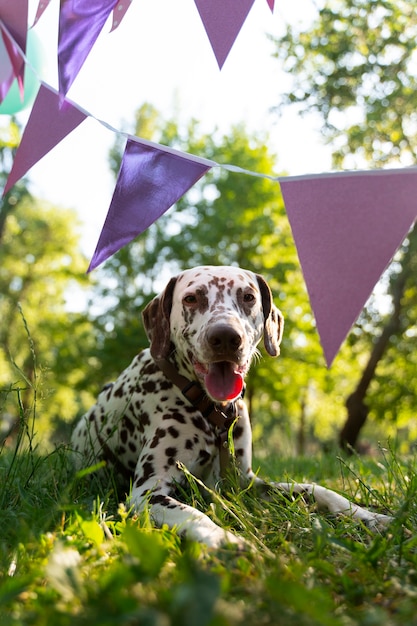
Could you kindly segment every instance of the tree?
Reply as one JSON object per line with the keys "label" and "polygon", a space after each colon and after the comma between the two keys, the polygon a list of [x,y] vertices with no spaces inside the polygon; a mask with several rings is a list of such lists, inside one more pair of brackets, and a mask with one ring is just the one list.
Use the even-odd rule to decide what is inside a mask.
{"label": "tree", "polygon": [[[20,141],[20,129],[13,119],[8,126],[0,129],[0,189],[4,188],[14,155]],[[20,181],[5,197],[0,200],[0,241],[1,243],[5,230],[7,217],[13,211],[15,206],[29,194],[27,187],[24,181]]]}
{"label": "tree", "polygon": [[73,312],[69,299],[72,287],[86,284],[85,272],[86,260],[78,250],[79,239],[74,226],[76,222],[74,212],[40,203],[27,193],[8,215],[0,252],[0,388],[0,412],[18,418],[19,408],[15,396],[19,389],[24,410],[34,411],[37,405],[36,430],[45,434],[55,418],[71,420],[85,401],[91,402],[92,397],[77,390],[77,384],[82,377],[83,358],[94,339],[91,326],[84,314]]}
{"label": "tree", "polygon": [[[417,103],[417,73],[415,67],[415,44],[417,33],[416,0],[406,2],[386,0],[376,3],[365,0],[335,0],[319,10],[312,26],[306,32],[289,25],[284,36],[276,40],[277,56],[293,79],[292,91],[283,96],[282,105],[296,105],[302,113],[317,113],[322,121],[322,132],[333,148],[333,160],[336,167],[363,167],[366,163],[376,167],[399,164],[408,165],[415,162],[417,147],[416,107]],[[342,447],[354,447],[369,412],[380,417],[388,416],[401,423],[410,418],[417,405],[417,391],[414,372],[417,362],[409,341],[415,334],[417,291],[415,278],[417,231],[415,226],[383,279],[388,303],[384,310],[375,306],[375,298],[364,312],[348,342],[353,354],[367,346],[369,354],[355,388],[348,396],[346,403],[348,416],[340,435]]]}

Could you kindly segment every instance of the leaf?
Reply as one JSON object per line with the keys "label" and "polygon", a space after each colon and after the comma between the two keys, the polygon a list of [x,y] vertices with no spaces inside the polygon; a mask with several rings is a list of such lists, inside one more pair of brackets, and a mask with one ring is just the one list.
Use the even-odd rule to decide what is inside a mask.
{"label": "leaf", "polygon": [[147,576],[154,578],[158,575],[168,556],[168,549],[164,546],[160,535],[156,532],[151,532],[142,529],[132,523],[128,523],[125,528],[122,537],[127,547],[130,554],[139,560],[140,568]]}
{"label": "leaf", "polygon": [[98,547],[103,543],[104,539],[104,532],[102,528],[99,523],[94,520],[85,520],[79,519],[80,527],[85,537],[97,547]]}
{"label": "leaf", "polygon": [[188,579],[173,590],[173,596],[171,609],[173,613],[173,626],[204,626],[211,622],[213,615],[216,602],[220,594],[221,588],[221,583],[219,577],[210,572],[208,572],[198,569],[195,564],[190,562],[189,565],[189,570],[186,574]]}

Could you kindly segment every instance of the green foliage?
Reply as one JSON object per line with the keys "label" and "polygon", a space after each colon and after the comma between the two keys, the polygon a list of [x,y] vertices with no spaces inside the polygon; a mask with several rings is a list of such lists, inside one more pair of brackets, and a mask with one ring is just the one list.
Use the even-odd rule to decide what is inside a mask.
{"label": "green foliage", "polygon": [[[6,128],[0,128],[0,189],[4,188],[12,163],[13,156],[20,142],[20,128],[13,119]],[[0,199],[0,241],[2,240],[8,216],[20,202],[29,196],[27,186],[24,181],[19,181],[10,192]]]}
{"label": "green foliage", "polygon": [[326,136],[334,145],[334,165],[352,167],[368,162],[376,164],[399,162],[406,164],[414,163],[417,144],[417,128],[415,124],[415,113],[417,101],[417,76],[415,64],[415,42],[417,34],[416,2],[385,0],[377,3],[366,0],[334,0],[321,8],[312,26],[300,31],[297,26],[288,28],[286,35],[277,42],[276,56],[284,62],[284,67],[294,80],[293,90],[285,96],[284,102],[300,105],[302,111],[317,111],[323,119]]}
{"label": "green foliage", "polygon": [[234,483],[209,506],[194,490],[183,496],[209,513],[218,522],[244,536],[253,548],[243,553],[232,547],[214,551],[180,538],[174,530],[154,528],[147,513],[136,516],[103,488],[97,498],[97,484],[74,474],[67,450],[60,448],[45,457],[39,453],[29,420],[19,439],[17,450],[2,450],[0,457],[0,504],[2,531],[0,546],[0,623],[10,626],[141,624],[183,626],[232,626],[243,623],[318,626],[370,625],[389,626],[415,623],[417,513],[415,504],[417,495],[416,458],[400,461],[393,450],[381,450],[378,462],[353,458],[347,464],[331,456],[281,461],[271,458],[263,463],[271,478],[307,480],[327,476],[327,482],[364,504],[396,512],[396,519],[386,534],[374,534],[346,518],[336,520],[297,499],[291,502],[277,492],[267,501],[260,501],[252,490],[241,491]]}
{"label": "green foliage", "polygon": [[[38,402],[45,400],[42,421],[37,422],[36,428],[44,432],[50,427],[52,419],[57,416],[65,420],[72,419],[80,405],[80,395],[76,388],[83,375],[81,368],[84,351],[93,339],[90,324],[84,314],[70,313],[71,305],[67,299],[76,286],[80,289],[87,284],[85,275],[86,261],[78,250],[78,235],[75,230],[75,220],[73,212],[39,203],[28,194],[8,216],[0,252],[0,315],[2,322],[0,329],[0,412],[9,414],[11,422],[19,417],[13,412],[13,389],[23,388],[22,401],[26,409],[30,410],[32,390],[36,392]],[[83,399],[91,402],[91,396]]]}

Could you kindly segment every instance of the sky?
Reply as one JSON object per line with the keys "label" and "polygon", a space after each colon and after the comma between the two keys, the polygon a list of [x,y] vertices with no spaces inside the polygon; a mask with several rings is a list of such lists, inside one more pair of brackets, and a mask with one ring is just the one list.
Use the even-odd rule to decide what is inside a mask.
{"label": "sky", "polygon": [[[121,131],[131,131],[134,113],[144,102],[150,102],[167,117],[178,116],[185,122],[193,117],[199,120],[203,131],[209,132],[217,128],[226,133],[232,124],[244,122],[250,132],[268,132],[268,144],[278,155],[277,173],[303,174],[330,170],[330,154],[311,120],[299,118],[294,111],[287,110],[281,118],[271,111],[281,95],[290,85],[290,79],[280,69],[278,61],[272,57],[274,47],[265,34],[279,34],[287,20],[293,22],[302,18],[307,26],[316,12],[314,0],[276,0],[274,14],[271,13],[266,0],[256,0],[222,69],[218,65],[193,0],[134,0],[117,31],[110,33],[110,22],[106,25],[69,93],[68,97],[98,119]],[[32,193],[52,203],[76,209],[82,222],[82,250],[90,257],[93,253],[110,204],[115,182],[108,165],[108,153],[117,135],[91,117],[29,171]],[[56,59],[59,0],[53,0],[34,29],[42,44],[43,61],[39,70],[43,80],[57,89]],[[29,0],[30,16],[34,15],[39,0]],[[20,119],[24,124],[30,110],[21,114]],[[7,124],[7,118],[0,115],[0,124]]]}

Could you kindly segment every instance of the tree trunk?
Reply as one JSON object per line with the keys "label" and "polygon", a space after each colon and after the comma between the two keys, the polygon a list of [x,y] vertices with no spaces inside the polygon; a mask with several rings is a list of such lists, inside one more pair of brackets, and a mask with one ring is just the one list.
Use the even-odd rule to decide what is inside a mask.
{"label": "tree trunk", "polygon": [[306,444],[306,393],[304,393],[301,399],[300,416],[300,421],[297,436],[297,452],[298,456],[302,456],[305,454]]}
{"label": "tree trunk", "polygon": [[[413,253],[414,246],[410,244],[402,260],[402,270],[392,283],[392,314],[382,332],[374,344],[367,363],[355,390],[348,397],[345,404],[347,411],[347,419],[340,433],[339,444],[345,451],[350,451],[356,447],[360,432],[366,421],[369,411],[366,401],[366,394],[375,374],[376,369],[390,342],[390,338],[400,330],[401,324],[402,301],[408,279],[411,272],[409,260]],[[408,238],[417,239],[417,227],[415,225]]]}
{"label": "tree trunk", "polygon": [[7,217],[10,211],[6,206],[5,200],[2,207],[1,205],[0,208],[0,242],[2,241],[5,229],[5,225]]}

